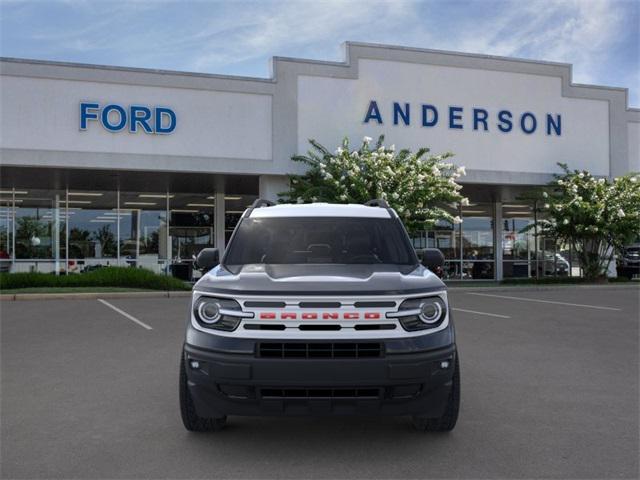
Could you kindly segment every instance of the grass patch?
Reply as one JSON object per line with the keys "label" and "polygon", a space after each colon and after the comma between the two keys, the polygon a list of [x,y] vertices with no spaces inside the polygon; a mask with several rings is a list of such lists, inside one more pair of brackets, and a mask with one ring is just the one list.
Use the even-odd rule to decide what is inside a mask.
{"label": "grass patch", "polygon": [[180,280],[170,276],[157,274],[149,270],[126,267],[105,267],[87,273],[64,275],[59,275],[40,273],[0,273],[0,291],[4,293],[10,290],[21,290],[31,288],[66,288],[83,288],[94,287],[113,287],[131,289],[156,290],[190,290],[191,286]]}

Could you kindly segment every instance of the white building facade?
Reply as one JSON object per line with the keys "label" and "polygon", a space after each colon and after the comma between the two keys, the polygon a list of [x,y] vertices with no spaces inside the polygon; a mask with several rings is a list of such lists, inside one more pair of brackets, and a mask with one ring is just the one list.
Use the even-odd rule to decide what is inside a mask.
{"label": "white building facade", "polygon": [[106,265],[130,265],[189,277],[189,258],[206,245],[223,248],[242,211],[257,197],[274,199],[287,187],[287,173],[301,173],[301,165],[289,160],[293,154],[306,152],[311,137],[332,149],[347,135],[358,143],[363,136],[385,135],[386,143],[402,148],[429,147],[433,153],[454,152],[454,163],[466,166],[467,176],[461,180],[472,205],[457,209],[464,221],[461,225],[440,225],[430,232],[415,232],[415,246],[438,246],[446,255],[448,279],[495,279],[571,273],[571,253],[522,229],[534,220],[534,205],[522,199],[531,188],[547,183],[558,170],[557,161],[608,178],[640,170],[640,110],[628,108],[627,89],[572,84],[571,65],[456,53],[346,42],[344,62],[324,62],[274,57],[271,78],[263,79],[11,59],[0,59],[0,259],[6,271],[76,272]]}

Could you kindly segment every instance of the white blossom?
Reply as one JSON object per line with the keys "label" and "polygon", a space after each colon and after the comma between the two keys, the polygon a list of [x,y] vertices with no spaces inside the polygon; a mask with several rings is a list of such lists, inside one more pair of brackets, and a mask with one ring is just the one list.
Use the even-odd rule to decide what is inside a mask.
{"label": "white blossom", "polygon": [[460,202],[462,206],[469,206],[469,199],[467,197],[463,197],[465,198],[462,198],[461,202]]}
{"label": "white blossom", "polygon": [[465,166],[461,166],[456,169],[456,173],[458,173],[460,175],[466,175],[466,168]]}
{"label": "white blossom", "polygon": [[626,216],[624,211],[621,209],[619,209],[618,212],[618,216],[622,218]]}
{"label": "white blossom", "polygon": [[453,223],[456,224],[460,224],[462,223],[462,219],[458,216],[455,216],[453,219]]}
{"label": "white blossom", "polygon": [[368,136],[364,136],[366,137],[363,137],[363,141],[365,144],[369,144],[372,140],[372,138]]}

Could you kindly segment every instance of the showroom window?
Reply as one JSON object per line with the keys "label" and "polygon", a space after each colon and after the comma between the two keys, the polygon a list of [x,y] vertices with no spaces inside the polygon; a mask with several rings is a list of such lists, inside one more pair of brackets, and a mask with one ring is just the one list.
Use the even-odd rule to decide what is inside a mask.
{"label": "showroom window", "polygon": [[[117,265],[117,192],[101,191],[87,191],[71,190],[67,193],[66,208],[68,221],[66,225],[66,233],[68,241],[65,247],[68,251],[67,265],[70,272],[87,271],[104,266],[110,266]],[[66,257],[63,251],[60,256]]]}
{"label": "showroom window", "polygon": [[461,217],[463,221],[461,225],[462,239],[462,279],[486,280],[495,278],[494,268],[495,262],[494,237],[494,204],[471,204],[462,208]]}
{"label": "showroom window", "polygon": [[14,233],[14,246],[13,255],[16,260],[21,261],[20,268],[11,271],[31,271],[54,272],[64,270],[63,262],[66,255],[66,226],[69,214],[66,201],[66,192],[58,190],[19,190],[27,193],[16,195],[13,201],[14,209],[13,225]]}
{"label": "showroom window", "polygon": [[534,222],[534,209],[530,204],[517,203],[504,203],[502,207],[502,242],[503,274],[504,278],[530,277],[535,276],[536,262],[536,239],[535,232],[532,226]]}
{"label": "showroom window", "polygon": [[167,273],[168,267],[168,233],[167,210],[171,195],[163,192],[147,192],[143,193],[127,192],[120,192],[119,203],[119,246],[120,263],[132,266],[149,269],[158,273]]}
{"label": "showroom window", "polygon": [[472,204],[463,207],[457,206],[444,208],[453,216],[459,216],[464,221],[460,224],[444,221],[440,221],[430,230],[414,235],[413,241],[416,248],[439,248],[445,257],[444,274],[444,279],[455,280],[468,280],[475,279],[488,280],[495,279],[495,262],[494,233],[495,227],[494,204]]}
{"label": "showroom window", "polygon": [[[30,271],[68,273],[79,273],[106,266],[128,266],[148,269],[158,273],[171,274],[186,280],[194,279],[193,258],[201,249],[216,246],[215,204],[215,192],[194,193],[109,191],[66,190],[4,189],[0,195],[0,271]],[[226,194],[217,196],[225,199],[227,240],[244,209],[258,196]]]}
{"label": "showroom window", "polygon": [[[0,273],[9,271],[11,266],[11,260],[13,256],[14,246],[14,225],[13,198],[16,193],[12,190],[0,190]],[[16,192],[19,194],[25,193],[23,192]]]}

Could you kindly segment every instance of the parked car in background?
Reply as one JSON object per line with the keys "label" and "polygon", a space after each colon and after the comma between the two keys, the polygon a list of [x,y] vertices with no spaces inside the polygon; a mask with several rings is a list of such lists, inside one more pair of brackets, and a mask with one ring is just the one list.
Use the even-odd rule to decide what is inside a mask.
{"label": "parked car in background", "polygon": [[640,276],[640,242],[635,243],[627,246],[625,246],[620,256],[617,257],[616,265],[617,269],[617,275],[631,279],[635,276]]}
{"label": "parked car in background", "polygon": [[541,252],[543,251],[538,251],[539,261],[532,260],[531,264],[532,276],[535,277],[536,267],[538,272],[538,277],[549,276],[568,276],[571,269],[570,262],[560,253],[556,253],[549,251]]}
{"label": "parked car in background", "polygon": [[6,273],[10,271],[11,267],[11,256],[4,250],[0,250],[0,273]]}

